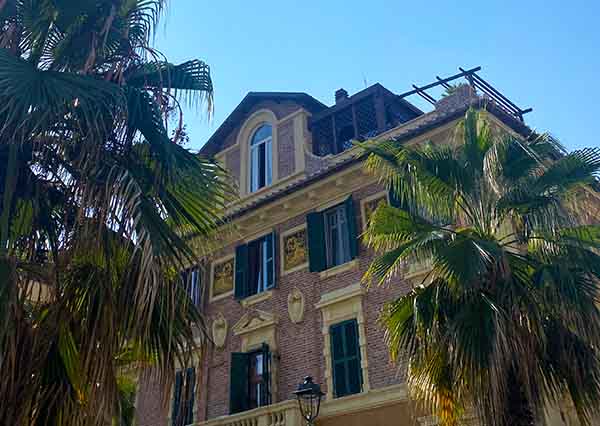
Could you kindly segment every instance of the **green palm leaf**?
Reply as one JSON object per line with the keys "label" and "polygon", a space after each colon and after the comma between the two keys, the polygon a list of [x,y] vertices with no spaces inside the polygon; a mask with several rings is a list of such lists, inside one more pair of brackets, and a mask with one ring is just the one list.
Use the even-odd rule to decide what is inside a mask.
{"label": "green palm leaf", "polygon": [[488,123],[485,112],[468,111],[454,133],[460,137],[444,146],[404,146],[394,141],[368,142],[361,145],[369,156],[365,165],[396,197],[403,209],[381,206],[373,213],[362,240],[377,253],[364,276],[363,282],[393,285],[402,275],[406,261],[430,261],[431,267],[419,287],[386,305],[381,318],[392,358],[408,360],[407,382],[414,397],[437,415],[444,426],[457,425],[467,409],[473,409],[484,425],[530,425],[542,414],[548,400],[558,404],[567,394],[572,399],[582,422],[588,424],[598,405],[600,360],[597,350],[600,344],[600,313],[598,295],[600,280],[599,227],[582,223],[574,205],[599,175],[600,157],[597,149],[586,149],[566,154],[558,142],[545,134],[531,141],[516,139]]}

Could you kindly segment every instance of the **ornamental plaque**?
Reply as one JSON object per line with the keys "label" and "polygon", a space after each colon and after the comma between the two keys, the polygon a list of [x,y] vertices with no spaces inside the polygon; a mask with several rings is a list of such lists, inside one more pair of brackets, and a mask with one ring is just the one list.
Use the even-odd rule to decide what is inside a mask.
{"label": "ornamental plaque", "polygon": [[288,311],[291,321],[296,324],[300,323],[303,319],[304,315],[305,299],[303,294],[298,288],[294,287],[288,296]]}
{"label": "ornamental plaque", "polygon": [[227,336],[228,328],[228,324],[227,320],[220,311],[217,316],[214,320],[212,324],[212,333],[213,341],[215,345],[218,349],[222,349],[225,345],[225,343]]}

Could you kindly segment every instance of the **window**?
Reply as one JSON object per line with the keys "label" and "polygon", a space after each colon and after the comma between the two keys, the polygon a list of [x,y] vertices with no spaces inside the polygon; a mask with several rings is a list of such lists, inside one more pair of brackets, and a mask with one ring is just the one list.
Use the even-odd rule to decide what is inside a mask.
{"label": "window", "polygon": [[331,326],[330,330],[332,357],[332,366],[334,390],[334,396],[337,397],[358,393],[362,391],[362,374],[360,352],[358,337],[358,325],[355,319],[346,321]]}
{"label": "window", "polygon": [[195,370],[194,367],[179,371],[176,374],[174,388],[172,409],[171,422],[171,426],[186,426],[194,423],[195,386],[196,384],[196,379]]}
{"label": "window", "polygon": [[187,293],[191,300],[194,305],[199,306],[201,299],[201,282],[200,278],[201,274],[200,270],[197,266],[193,268],[190,268],[182,272],[181,277],[185,288]]}
{"label": "window", "polygon": [[309,256],[310,272],[319,272],[345,263],[358,256],[358,245],[357,240],[353,198],[349,197],[344,203],[324,211],[311,213],[307,217]]}
{"label": "window", "polygon": [[250,141],[250,192],[254,192],[266,186],[271,185],[272,181],[272,126],[268,124],[263,124],[255,131]]}
{"label": "window", "polygon": [[275,287],[275,270],[274,247],[275,237],[273,233],[265,236],[246,244],[241,245],[236,248],[235,269],[235,298],[242,299]]}
{"label": "window", "polygon": [[268,344],[263,344],[260,350],[246,353],[232,353],[230,377],[230,414],[236,413],[271,404],[271,394],[270,390],[271,386],[270,374],[271,368],[271,355]]}
{"label": "window", "polygon": [[351,259],[350,248],[349,232],[347,223],[346,210],[344,205],[340,205],[325,212],[325,225],[326,259],[328,268],[345,263]]}

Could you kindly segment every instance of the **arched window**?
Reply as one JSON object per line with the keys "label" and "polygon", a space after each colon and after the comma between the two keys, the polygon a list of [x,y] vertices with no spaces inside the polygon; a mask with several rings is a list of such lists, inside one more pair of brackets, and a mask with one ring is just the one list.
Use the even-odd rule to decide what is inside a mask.
{"label": "arched window", "polygon": [[268,124],[261,124],[250,139],[250,192],[254,192],[266,186],[271,185],[272,181],[272,126]]}

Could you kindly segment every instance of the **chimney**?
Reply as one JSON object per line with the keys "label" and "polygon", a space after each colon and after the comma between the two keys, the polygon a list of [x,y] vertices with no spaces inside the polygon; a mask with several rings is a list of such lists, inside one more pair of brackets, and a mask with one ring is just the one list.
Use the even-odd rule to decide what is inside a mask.
{"label": "chimney", "polygon": [[345,89],[341,88],[335,92],[335,103],[338,104],[339,102],[344,100],[348,98],[348,93]]}

